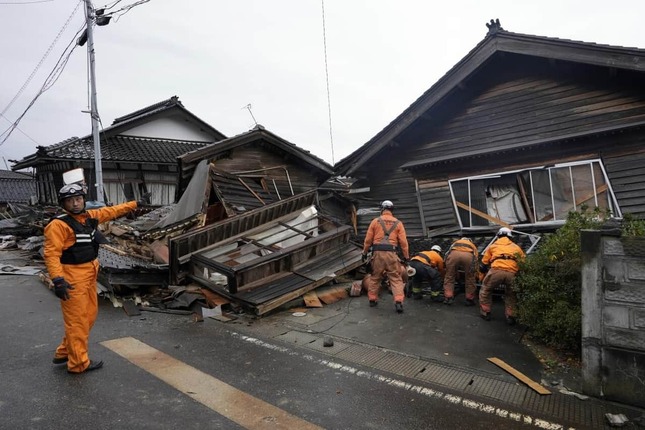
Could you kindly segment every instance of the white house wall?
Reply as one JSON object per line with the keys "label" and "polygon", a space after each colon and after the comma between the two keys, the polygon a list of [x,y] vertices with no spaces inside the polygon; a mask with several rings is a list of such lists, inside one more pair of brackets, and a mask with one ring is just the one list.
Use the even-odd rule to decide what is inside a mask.
{"label": "white house wall", "polygon": [[183,119],[171,117],[159,118],[132,128],[120,133],[121,135],[153,138],[210,142],[214,140],[213,136],[205,131],[200,129],[195,125]]}

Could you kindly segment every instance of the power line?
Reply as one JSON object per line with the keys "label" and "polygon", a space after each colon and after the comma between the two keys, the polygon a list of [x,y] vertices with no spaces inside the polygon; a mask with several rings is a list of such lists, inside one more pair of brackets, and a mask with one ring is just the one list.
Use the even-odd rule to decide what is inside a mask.
{"label": "power line", "polygon": [[49,55],[54,47],[57,43],[61,36],[64,31],[68,26],[73,17],[76,13],[82,1],[79,1],[74,9],[62,27],[53,41],[48,48],[45,53],[29,76],[22,86],[6,107],[0,113],[0,115],[4,115],[7,111],[22,93],[33,78],[42,65],[44,61]]}
{"label": "power line", "polygon": [[54,1],[52,0],[32,0],[34,1],[16,2],[0,2],[0,4],[5,5],[25,5],[38,3],[42,3]]}
{"label": "power line", "polygon": [[322,16],[323,36],[324,48],[325,70],[326,79],[327,95],[328,107],[329,125],[329,129],[331,146],[332,164],[335,164],[334,151],[333,135],[332,126],[332,117],[330,97],[329,76],[328,70],[327,51],[326,34],[325,17],[324,0],[321,0],[322,8]]}
{"label": "power line", "polygon": [[19,123],[40,96],[54,85],[62,73],[72,53],[77,46],[76,41],[79,35],[84,29],[84,25],[75,35],[71,41],[67,46],[59,58],[54,68],[47,77],[41,88],[23,112],[14,122],[10,127],[0,134],[0,137],[5,136],[0,142],[0,146],[5,143],[12,133],[17,127]]}
{"label": "power line", "polygon": [[[39,145],[39,142],[38,142],[30,136],[28,135],[22,130],[18,127],[16,125],[16,129],[25,136],[38,145]],[[7,117],[0,113],[0,116],[4,119],[11,124],[13,124],[13,122],[7,118]]]}

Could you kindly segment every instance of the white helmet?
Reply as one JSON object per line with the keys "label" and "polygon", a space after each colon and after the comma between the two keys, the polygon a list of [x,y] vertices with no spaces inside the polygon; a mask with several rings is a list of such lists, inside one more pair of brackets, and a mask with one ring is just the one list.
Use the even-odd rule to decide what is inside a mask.
{"label": "white helmet", "polygon": [[497,233],[497,236],[503,236],[512,237],[512,234],[511,229],[510,229],[506,227],[501,227]]}
{"label": "white helmet", "polygon": [[431,247],[431,250],[436,251],[436,252],[441,253],[442,251],[441,247],[439,245],[435,245]]}
{"label": "white helmet", "polygon": [[381,210],[387,209],[392,210],[394,207],[392,201],[388,200],[384,200],[381,204]]}

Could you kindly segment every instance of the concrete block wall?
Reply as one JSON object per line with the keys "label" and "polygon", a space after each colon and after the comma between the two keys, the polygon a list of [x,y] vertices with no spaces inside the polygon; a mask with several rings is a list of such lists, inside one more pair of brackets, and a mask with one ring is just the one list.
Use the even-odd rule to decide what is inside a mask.
{"label": "concrete block wall", "polygon": [[613,231],[602,231],[586,230],[581,233],[582,257],[582,335],[583,389],[586,394],[645,408],[645,238],[622,238]]}

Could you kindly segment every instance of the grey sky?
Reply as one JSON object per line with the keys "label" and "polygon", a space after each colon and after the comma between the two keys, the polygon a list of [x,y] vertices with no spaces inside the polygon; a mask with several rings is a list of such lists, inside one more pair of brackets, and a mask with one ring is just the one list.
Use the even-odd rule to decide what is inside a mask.
{"label": "grey sky", "polygon": [[[645,2],[641,0],[542,0],[538,1],[502,0],[431,1],[427,0],[324,0],[333,139],[333,158],[328,116],[321,0],[150,0],[103,27],[95,27],[96,67],[99,111],[105,128],[116,118],[177,94],[187,109],[229,137],[244,132],[255,124],[245,105],[251,104],[254,117],[270,131],[332,163],[344,158],[380,131],[484,38],[488,20],[499,17],[503,28],[514,32],[624,46],[645,48],[645,33],[642,29]],[[4,111],[39,62],[77,4],[78,0],[55,0],[41,3],[21,4],[34,0],[0,0],[0,112]],[[80,112],[88,107],[87,52],[84,46],[76,49],[57,82],[35,102],[11,137],[0,148],[3,160],[19,159],[35,152],[37,144],[47,146],[72,136],[90,135],[90,115]],[[82,5],[26,89],[0,119],[0,133],[8,128],[33,99],[74,34],[83,26],[84,14]],[[121,0],[113,10],[132,4],[137,0]],[[113,3],[93,2],[96,8]]]}

